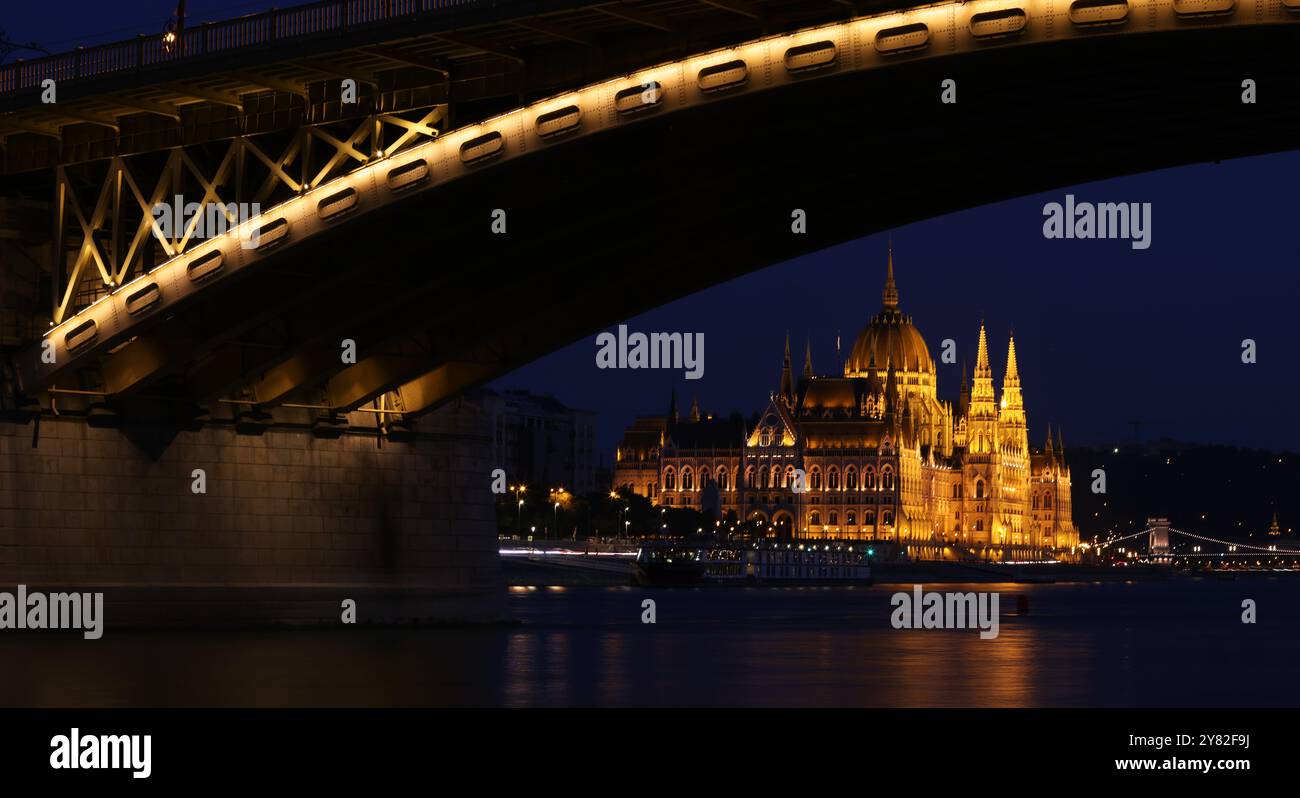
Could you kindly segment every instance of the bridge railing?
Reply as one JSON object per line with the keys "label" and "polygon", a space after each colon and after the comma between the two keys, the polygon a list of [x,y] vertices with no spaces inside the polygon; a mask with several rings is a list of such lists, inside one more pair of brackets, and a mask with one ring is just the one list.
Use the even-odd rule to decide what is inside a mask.
{"label": "bridge railing", "polygon": [[209,55],[263,47],[274,42],[288,42],[325,33],[338,33],[354,28],[472,4],[479,0],[322,0],[312,4],[263,12],[221,22],[205,23],[185,29],[179,39],[168,39],[168,34],[141,35],[131,40],[106,44],[0,66],[0,96],[39,87],[46,78],[59,82],[131,72]]}

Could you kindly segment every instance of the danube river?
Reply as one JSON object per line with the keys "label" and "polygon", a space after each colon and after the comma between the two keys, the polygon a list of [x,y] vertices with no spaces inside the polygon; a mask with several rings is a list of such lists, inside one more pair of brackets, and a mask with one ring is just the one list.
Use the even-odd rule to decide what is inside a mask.
{"label": "danube river", "polygon": [[[78,635],[0,633],[0,706],[175,705],[336,706],[776,705],[787,706],[1200,706],[1295,705],[1293,683],[1300,658],[1300,575],[1124,583],[933,585],[927,591],[994,590],[1002,595],[999,637],[982,641],[977,630],[899,630],[890,626],[891,596],[909,585],[844,588],[513,588],[508,597],[517,625],[473,628],[280,630],[200,633],[108,631],[100,641],[85,641]],[[1242,601],[1256,602],[1258,623],[1243,624]],[[642,623],[642,601],[655,600],[656,624]]]}

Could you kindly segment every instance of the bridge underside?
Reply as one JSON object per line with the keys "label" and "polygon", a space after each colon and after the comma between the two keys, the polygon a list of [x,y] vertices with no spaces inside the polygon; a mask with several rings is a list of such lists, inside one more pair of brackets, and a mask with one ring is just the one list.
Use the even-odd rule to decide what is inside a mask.
{"label": "bridge underside", "polygon": [[[332,121],[446,104],[454,125],[466,124],[524,102],[655,63],[777,32],[907,5],[906,0],[536,0],[513,2],[432,4],[403,0],[392,3],[299,6],[213,24],[192,24],[167,52],[157,36],[5,67],[0,73],[0,174],[12,174]],[[41,78],[58,79],[58,103],[42,103]],[[341,80],[357,81],[357,103],[341,103]]]}
{"label": "bridge underside", "polygon": [[[409,416],[429,410],[463,391],[630,316],[762,267],[900,224],[1027,193],[1165,167],[1291,149],[1300,133],[1300,63],[1288,56],[1300,43],[1300,29],[1264,26],[1079,40],[989,51],[830,77],[676,112],[500,164],[291,247],[254,274],[214,290],[57,385],[78,392],[31,395],[47,411],[54,396],[62,414],[92,413],[119,423],[165,420],[176,424],[255,411],[269,422],[313,423],[365,405]],[[940,82],[949,77],[958,82],[958,104],[939,104]],[[1254,79],[1266,101],[1244,106],[1240,84]],[[807,234],[791,234],[791,211],[807,211]],[[357,364],[340,361],[342,339],[357,343]],[[507,211],[506,234],[492,232],[494,209]]]}

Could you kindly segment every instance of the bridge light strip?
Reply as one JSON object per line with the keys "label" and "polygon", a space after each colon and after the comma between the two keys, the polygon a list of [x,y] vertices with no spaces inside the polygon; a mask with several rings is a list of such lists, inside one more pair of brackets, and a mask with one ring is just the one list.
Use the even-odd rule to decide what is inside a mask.
{"label": "bridge light strip", "polygon": [[[105,340],[123,335],[132,318],[103,310],[103,303],[148,276],[157,279],[164,292],[160,305],[167,305],[166,286],[191,259],[216,247],[234,257],[234,242],[243,242],[264,219],[294,221],[324,221],[303,209],[315,191],[377,188],[367,196],[374,206],[356,208],[361,213],[400,200],[398,189],[385,185],[378,170],[390,170],[394,158],[425,161],[431,174],[418,191],[430,189],[478,170],[460,161],[460,148],[472,140],[501,135],[503,149],[489,160],[499,163],[550,145],[538,129],[538,117],[573,106],[581,115],[576,129],[554,139],[560,143],[658,114],[659,110],[624,118],[613,110],[614,96],[630,87],[660,84],[656,105],[666,111],[709,103],[719,98],[786,85],[825,75],[866,70],[896,62],[1045,40],[1053,21],[1052,39],[1164,30],[1195,22],[1197,27],[1299,22],[1300,0],[1284,0],[1282,9],[1266,0],[1175,0],[1173,7],[1165,0],[1077,0],[1066,9],[1047,0],[974,0],[970,2],[947,2],[852,19],[765,38],[651,67],[554,96],[459,129],[397,153],[383,152],[357,168],[297,195],[228,231],[158,265],[45,331],[43,337],[69,330],[87,315],[94,316]],[[701,71],[734,61],[743,63],[749,79],[714,92],[701,85]],[[831,42],[836,56],[818,69],[800,69],[785,60],[792,49]],[[1123,6],[1126,19],[1100,30],[1091,27],[1074,9]],[[22,362],[23,375],[41,383],[46,374],[37,345],[28,349]],[[219,282],[264,257],[253,250],[243,250],[239,263],[211,282]],[[1024,24],[989,25],[990,21],[1020,16],[1026,17]],[[1128,23],[1145,9],[1150,23],[1139,28]],[[62,369],[76,356],[57,359]],[[311,236],[312,228],[294,238]],[[1213,13],[1209,19],[1187,19]]]}
{"label": "bridge light strip", "polygon": [[[1250,549],[1260,552],[1272,554],[1300,554],[1300,549],[1273,549],[1236,542],[1225,541],[1182,531],[1171,527],[1169,531],[1192,538],[1228,546],[1234,546],[1239,548]],[[1184,555],[1174,555],[1177,556],[1186,556]]]}
{"label": "bridge light strip", "polygon": [[[1226,541],[1183,531],[1172,527],[1168,527],[1169,532],[1204,541],[1222,545],[1248,549],[1268,554],[1295,554],[1300,555],[1300,549],[1270,548],[1258,546],[1232,541]],[[1104,542],[1097,545],[1097,549],[1104,549],[1113,544],[1144,535],[1148,535],[1155,527],[1151,527],[1129,535]],[[1223,556],[1214,554],[1204,555],[1196,555],[1171,552],[1168,556],[1180,557],[1191,556]]]}

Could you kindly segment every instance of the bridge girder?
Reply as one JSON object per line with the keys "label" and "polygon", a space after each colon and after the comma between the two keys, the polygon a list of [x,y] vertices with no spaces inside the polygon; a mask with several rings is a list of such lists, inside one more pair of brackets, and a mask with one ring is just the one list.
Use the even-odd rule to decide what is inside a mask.
{"label": "bridge girder", "polygon": [[698,0],[702,3],[709,6],[757,20],[762,20],[766,16],[754,6],[744,0]]}
{"label": "bridge girder", "polygon": [[[1082,36],[1069,43],[1023,51],[1023,59],[998,59],[1012,48],[981,44],[951,63],[916,52],[883,62],[911,64],[888,80],[869,69],[843,70],[824,80],[797,80],[770,93],[752,85],[725,95],[702,95],[672,112],[652,111],[635,122],[615,120],[603,137],[571,137],[585,147],[535,145],[485,167],[466,168],[477,179],[433,184],[449,207],[467,207],[464,224],[482,230],[478,237],[461,236],[457,254],[492,246],[484,214],[521,185],[542,185],[544,195],[522,204],[525,230],[513,213],[509,264],[539,302],[562,310],[590,309],[554,326],[535,314],[522,319],[528,329],[546,330],[517,346],[502,346],[503,330],[478,328],[450,344],[381,352],[327,377],[301,363],[280,378],[276,401],[322,377],[326,405],[343,411],[393,391],[412,414],[448,398],[447,385],[463,389],[605,324],[760,265],[905,221],[981,201],[1147,168],[1284,148],[1300,128],[1300,112],[1285,87],[1300,69],[1280,58],[1300,27],[1227,26],[1207,51],[1208,23],[1167,38]],[[557,253],[557,239],[584,242],[577,266],[552,278],[594,280],[604,262],[671,262],[686,275],[673,286],[643,286],[622,275],[583,307],[529,270],[532,258]],[[1083,59],[1095,64],[1112,48],[1122,51],[1125,69],[1082,87],[1055,81],[1053,93],[1040,91],[1057,58]],[[864,152],[890,152],[888,161],[871,164],[873,183],[890,186],[893,193],[868,195],[853,185],[863,166],[824,150],[813,133],[837,141],[863,141]],[[1236,91],[1244,68],[1277,90],[1277,104],[1243,113]],[[700,244],[690,253],[667,253],[657,241],[645,242],[647,221],[661,218],[670,207],[677,236]],[[972,103],[945,109],[936,102],[940,77],[958,67]],[[874,115],[842,100],[862,96],[875,97],[878,107],[900,109],[893,129],[866,128],[863,122]],[[791,202],[817,220],[805,238],[788,235]],[[608,181],[585,175],[581,163],[598,176],[617,173],[628,184],[611,203]],[[1017,126],[1022,114],[1071,123],[1059,129]],[[610,91],[670,72],[659,66],[595,92]],[[483,130],[478,127],[445,136],[449,153]],[[927,180],[942,172],[953,194],[935,198]],[[519,111],[524,120],[570,100],[563,97]],[[1215,142],[1188,126],[1193,120],[1216,134]],[[600,308],[617,289],[638,291]],[[493,278],[484,275],[480,297],[492,296]],[[1105,125],[1106,117],[1127,121],[1123,131]],[[432,192],[411,208],[437,206]],[[506,115],[498,123],[503,130],[521,122]],[[1025,151],[1035,154],[1034,169],[1023,165]],[[1207,86],[1220,98],[1206,108]],[[644,163],[625,161],[629,152],[642,154]],[[685,86],[665,83],[667,91],[685,92]],[[748,174],[761,162],[766,174]],[[373,167],[395,169],[396,160]],[[840,206],[818,201],[832,196]]]}
{"label": "bridge girder", "polygon": [[678,30],[664,18],[654,13],[637,9],[627,4],[620,2],[616,2],[595,6],[599,12],[665,33],[674,33]]}
{"label": "bridge girder", "polygon": [[[193,143],[206,140],[212,107],[228,107],[245,116],[248,93],[275,91],[298,97],[313,121],[331,113],[331,86],[344,77],[370,82],[377,92],[379,110],[391,113],[409,109],[405,99],[413,93],[426,93],[425,105],[544,95],[570,84],[622,73],[643,63],[752,37],[760,29],[748,23],[778,19],[787,27],[835,19],[820,0],[728,0],[666,8],[657,0],[538,0],[444,9],[434,0],[388,6],[356,0],[331,0],[188,29],[180,43],[169,48],[158,35],[0,67],[0,121],[0,146],[6,151],[0,174],[72,164],[90,144],[95,152],[122,155],[148,151],[170,137]],[[41,79],[57,78],[62,117],[40,102]],[[66,132],[70,142],[53,147],[26,140],[11,148],[5,136],[32,135],[62,140]],[[341,8],[346,15],[371,17],[363,28],[351,27],[333,12]],[[93,128],[114,119],[127,135],[104,135]],[[461,121],[497,111],[497,107],[454,114]],[[907,0],[876,0],[875,6],[905,5]],[[441,79],[427,81],[430,70]],[[483,80],[485,67],[493,79]]]}
{"label": "bridge girder", "polygon": [[[243,202],[261,205],[274,198],[319,185],[350,167],[368,162],[381,148],[393,154],[419,142],[437,137],[446,106],[433,106],[411,120],[395,115],[372,115],[362,119],[350,133],[331,134],[322,126],[304,126],[287,142],[278,156],[269,153],[256,137],[240,136],[229,140],[215,165],[205,169],[197,148],[172,149],[158,166],[119,156],[112,159],[98,184],[92,211],[86,214],[78,197],[78,187],[63,166],[56,169],[55,197],[56,229],[63,229],[60,219],[66,210],[77,225],[73,248],[76,254],[63,276],[56,268],[51,322],[57,324],[79,305],[87,305],[146,269],[145,259],[153,248],[166,259],[190,250],[200,239],[194,237],[199,221],[209,217],[213,204],[232,205]],[[191,197],[198,207],[177,236],[167,236],[152,222],[154,209],[161,204],[171,205],[171,192],[187,185],[196,187]],[[51,263],[61,263],[67,250],[64,236],[52,241]],[[153,187],[146,195],[136,175],[151,172]],[[99,283],[87,284],[90,264],[98,268]],[[401,131],[394,140],[385,143],[384,134],[389,127]],[[99,241],[104,234],[112,235],[107,253]],[[254,175],[250,161],[261,164],[265,174]],[[118,243],[123,227],[128,229],[129,242]],[[256,190],[244,191],[245,184],[259,178]],[[327,149],[313,150],[312,141],[322,143]],[[298,175],[289,174],[293,165],[298,166]]]}

